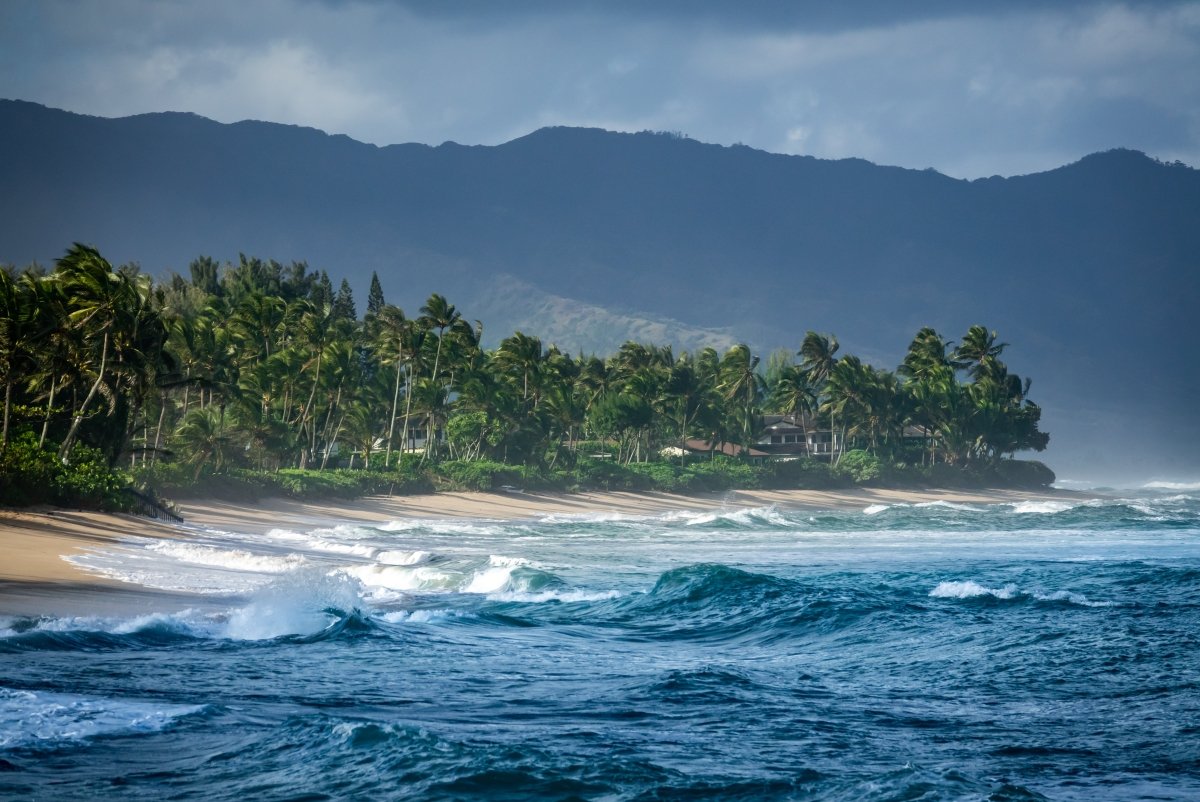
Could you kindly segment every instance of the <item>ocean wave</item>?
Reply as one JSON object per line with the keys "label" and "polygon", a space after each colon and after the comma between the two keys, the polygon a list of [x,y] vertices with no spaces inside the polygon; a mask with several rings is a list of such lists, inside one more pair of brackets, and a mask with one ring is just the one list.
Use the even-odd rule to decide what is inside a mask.
{"label": "ocean wave", "polygon": [[1150,481],[1141,486],[1145,489],[1154,490],[1183,491],[1200,491],[1200,481],[1186,481],[1182,482],[1174,481]]}
{"label": "ocean wave", "polygon": [[188,609],[174,613],[154,613],[125,618],[92,616],[45,617],[12,620],[0,635],[0,653],[35,651],[96,651],[100,650],[153,648],[210,636],[216,624],[195,610]]}
{"label": "ocean wave", "polygon": [[765,526],[772,527],[783,527],[791,525],[792,521],[774,505],[699,513],[693,512],[678,514],[677,520],[687,526],[758,528]]}
{"label": "ocean wave", "polygon": [[469,520],[463,519],[399,519],[380,524],[374,527],[378,531],[390,533],[400,532],[444,535],[493,536],[511,533],[523,527],[511,522],[488,519]]}
{"label": "ocean wave", "polygon": [[375,563],[340,567],[336,572],[352,577],[371,589],[380,589],[411,592],[449,591],[457,589],[462,581],[462,574],[427,565],[392,565]]}
{"label": "ocean wave", "polygon": [[873,504],[866,507],[862,510],[863,514],[870,515],[876,515],[891,510],[947,510],[978,513],[987,511],[986,507],[957,502],[953,502],[939,499],[925,502],[897,502],[889,504]]}
{"label": "ocean wave", "polygon": [[1081,506],[1085,502],[1052,500],[1031,500],[1011,503],[1007,504],[1015,514],[1055,514],[1075,509]]}
{"label": "ocean wave", "polygon": [[181,562],[230,570],[277,574],[293,570],[305,564],[306,560],[302,555],[293,554],[279,555],[256,554],[242,549],[225,549],[208,545],[169,541],[159,541],[148,546],[147,550]]}
{"label": "ocean wave", "polygon": [[365,620],[360,610],[364,605],[358,584],[346,578],[310,569],[287,574],[253,594],[246,604],[225,610],[204,612],[191,608],[171,613],[155,613],[130,617],[70,616],[9,621],[0,639],[0,651],[49,650],[89,650],[111,648],[150,648],[192,639],[267,640],[291,636],[315,636],[355,626]]}
{"label": "ocean wave", "polygon": [[945,581],[938,584],[928,595],[934,598],[949,598],[964,599],[988,596],[1006,600],[1015,598],[1019,593],[1015,585],[1010,584],[1000,588],[991,588],[983,586],[973,581]]}
{"label": "ocean wave", "polygon": [[381,550],[374,555],[374,559],[385,565],[402,566],[418,565],[429,561],[432,556],[430,552],[421,550],[406,551],[400,550]]}
{"label": "ocean wave", "polygon": [[988,597],[1006,601],[1020,599],[1032,599],[1039,602],[1064,603],[1087,607],[1112,607],[1114,602],[1097,602],[1089,600],[1084,595],[1069,591],[1055,591],[1047,593],[1040,591],[1022,591],[1014,584],[1010,583],[998,588],[988,587],[967,579],[966,581],[944,581],[940,583],[928,593],[928,597],[951,599],[970,599]]}
{"label": "ocean wave", "polygon": [[551,589],[542,591],[504,591],[488,594],[487,599],[491,601],[526,603],[534,603],[557,602],[568,603],[602,601],[620,598],[622,594],[618,590],[600,591],[589,591],[581,589]]}
{"label": "ocean wave", "polygon": [[426,623],[461,617],[466,614],[462,610],[442,609],[416,609],[414,610],[398,610],[385,613],[379,616],[380,620],[389,623]]}
{"label": "ocean wave", "polygon": [[203,713],[208,707],[204,705],[187,705],[87,696],[73,694],[0,688],[0,749],[53,748],[97,738],[159,732],[169,727],[181,719]]}

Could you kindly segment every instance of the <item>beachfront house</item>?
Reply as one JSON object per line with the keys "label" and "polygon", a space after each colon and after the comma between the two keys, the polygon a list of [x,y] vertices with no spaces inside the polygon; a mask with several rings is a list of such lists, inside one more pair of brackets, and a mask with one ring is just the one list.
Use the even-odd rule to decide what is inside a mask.
{"label": "beachfront house", "polygon": [[813,418],[800,415],[783,415],[773,414],[763,416],[763,425],[753,447],[776,458],[807,456],[829,458],[840,445],[840,436],[826,428],[821,428]]}

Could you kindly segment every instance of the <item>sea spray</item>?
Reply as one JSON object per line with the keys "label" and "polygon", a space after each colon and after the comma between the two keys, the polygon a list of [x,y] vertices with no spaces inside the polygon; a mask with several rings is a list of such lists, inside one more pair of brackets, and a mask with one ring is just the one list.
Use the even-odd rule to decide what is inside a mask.
{"label": "sea spray", "polygon": [[256,593],[248,603],[232,612],[225,623],[223,634],[232,640],[262,640],[291,635],[309,635],[323,631],[342,618],[356,613],[363,604],[360,592],[361,586],[348,577],[328,574],[322,571],[309,569],[292,571]]}

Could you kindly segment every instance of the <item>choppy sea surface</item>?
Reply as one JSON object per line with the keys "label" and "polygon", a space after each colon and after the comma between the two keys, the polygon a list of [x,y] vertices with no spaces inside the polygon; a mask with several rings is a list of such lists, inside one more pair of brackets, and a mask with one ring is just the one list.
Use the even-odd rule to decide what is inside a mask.
{"label": "choppy sea surface", "polygon": [[770,508],[635,516],[555,516],[521,521],[413,520],[253,535],[198,529],[186,541],[131,540],[73,559],[91,571],[161,589],[195,592],[196,607],[137,617],[0,618],[0,799],[286,800],[683,800],[1171,800],[1200,799],[1200,492],[1168,489],[1131,491],[1124,498],[1036,501],[994,505],[900,504],[831,513]]}

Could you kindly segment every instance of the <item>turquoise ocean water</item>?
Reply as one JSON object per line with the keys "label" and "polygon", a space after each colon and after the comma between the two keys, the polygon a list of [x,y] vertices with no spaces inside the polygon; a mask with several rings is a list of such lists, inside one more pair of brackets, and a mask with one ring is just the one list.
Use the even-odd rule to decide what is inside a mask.
{"label": "turquoise ocean water", "polygon": [[0,618],[0,799],[275,800],[670,800],[697,799],[898,800],[1200,800],[1200,491],[1185,488],[1130,491],[1123,498],[986,505],[897,505],[836,512],[767,508],[642,516],[558,516],[519,521],[403,521],[251,535],[198,529],[188,541],[131,541],[75,558],[87,569],[154,588],[196,593],[193,608],[127,616]]}

